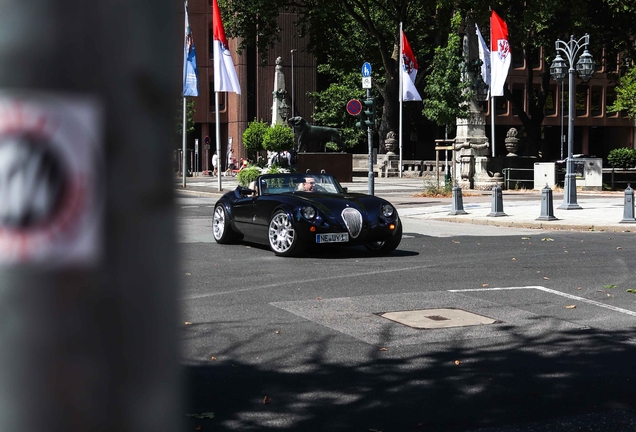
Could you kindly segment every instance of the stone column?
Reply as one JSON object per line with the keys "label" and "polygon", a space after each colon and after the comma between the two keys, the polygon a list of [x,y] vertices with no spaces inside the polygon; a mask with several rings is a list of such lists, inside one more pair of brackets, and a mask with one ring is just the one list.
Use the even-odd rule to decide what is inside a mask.
{"label": "stone column", "polygon": [[[485,133],[485,114],[474,97],[469,100],[469,117],[464,119],[457,118],[457,132],[454,145],[455,151],[456,177],[455,181],[464,189],[471,189],[490,190],[495,184],[503,182],[501,174],[488,175],[489,149],[490,144]],[[476,64],[479,59],[478,42],[474,23],[468,22],[463,42],[463,47],[465,66],[462,80],[473,82],[473,88],[480,89],[479,69],[471,66]]]}
{"label": "stone column", "polygon": [[276,62],[274,81],[273,101],[272,110],[272,119],[271,126],[278,124],[286,124],[289,112],[289,107],[286,102],[287,91],[285,85],[285,78],[282,69],[282,57],[277,57]]}

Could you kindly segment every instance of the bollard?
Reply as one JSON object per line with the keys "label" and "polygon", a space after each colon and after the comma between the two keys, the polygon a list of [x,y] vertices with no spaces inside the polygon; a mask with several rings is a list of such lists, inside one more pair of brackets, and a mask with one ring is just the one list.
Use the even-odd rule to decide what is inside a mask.
{"label": "bollard", "polygon": [[456,183],[452,190],[452,209],[449,215],[453,215],[468,214],[463,208],[462,193],[462,189]]}
{"label": "bollard", "polygon": [[624,193],[624,213],[623,218],[619,223],[636,223],[636,219],[634,217],[634,192],[629,183]]}
{"label": "bollard", "polygon": [[546,186],[542,190],[541,215],[535,220],[546,221],[556,220],[558,219],[554,216],[552,191],[546,182]]}
{"label": "bollard", "polygon": [[492,190],[492,203],[491,212],[486,216],[493,217],[508,216],[503,210],[502,188],[496,183]]}

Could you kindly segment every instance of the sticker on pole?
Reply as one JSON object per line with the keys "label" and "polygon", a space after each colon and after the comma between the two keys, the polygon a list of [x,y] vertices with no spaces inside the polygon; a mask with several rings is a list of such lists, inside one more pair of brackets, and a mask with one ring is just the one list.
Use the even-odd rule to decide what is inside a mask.
{"label": "sticker on pole", "polygon": [[102,109],[93,99],[42,93],[0,92],[0,266],[31,265],[46,267],[79,266],[95,265],[100,258],[102,249],[101,231],[104,190],[102,186],[103,177],[102,132]]}

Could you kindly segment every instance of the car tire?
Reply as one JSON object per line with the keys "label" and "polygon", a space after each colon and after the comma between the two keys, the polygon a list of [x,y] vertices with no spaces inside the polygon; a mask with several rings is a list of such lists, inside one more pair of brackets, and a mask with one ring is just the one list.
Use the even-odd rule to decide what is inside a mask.
{"label": "car tire", "polygon": [[287,213],[282,210],[278,210],[271,217],[268,229],[268,237],[271,250],[278,256],[287,257],[296,255],[301,252],[302,248],[300,240],[294,227]]}
{"label": "car tire", "polygon": [[229,216],[225,207],[221,203],[215,207],[213,215],[213,236],[216,242],[220,244],[227,244],[235,242],[238,238],[237,233],[233,230],[229,221]]}
{"label": "car tire", "polygon": [[403,232],[401,222],[398,218],[396,230],[394,234],[390,239],[382,241],[377,241],[366,243],[365,246],[369,251],[375,254],[382,255],[387,255],[394,251],[399,245],[401,241]]}

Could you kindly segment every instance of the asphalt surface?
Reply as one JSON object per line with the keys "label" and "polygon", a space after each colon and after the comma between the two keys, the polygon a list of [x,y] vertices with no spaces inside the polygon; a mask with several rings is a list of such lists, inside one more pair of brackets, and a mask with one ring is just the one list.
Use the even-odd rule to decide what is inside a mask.
{"label": "asphalt surface", "polygon": [[[493,200],[489,193],[466,193],[464,204],[467,215],[449,216],[452,199],[416,196],[423,190],[422,179],[376,179],[375,192],[397,205],[405,230],[401,246],[389,257],[370,257],[364,249],[310,251],[299,259],[276,258],[266,247],[251,244],[217,245],[211,235],[211,213],[218,196],[216,180],[188,178],[186,191],[175,178],[179,214],[177,236],[182,258],[183,362],[187,376],[187,414],[213,413],[213,418],[188,417],[186,430],[235,431],[265,430],[288,431],[410,431],[453,432],[636,431],[636,362],[636,295],[626,291],[635,287],[636,246],[631,224],[622,224],[624,193],[578,195],[582,210],[557,210],[561,197],[554,195],[556,221],[535,221],[541,211],[541,192],[503,192],[503,209],[507,216],[489,217]],[[380,317],[382,312],[423,310],[452,307],[497,320],[495,324],[431,330],[415,329]],[[366,178],[343,185],[354,191],[366,192]],[[225,192],[236,187],[231,179],[223,179]]]}

